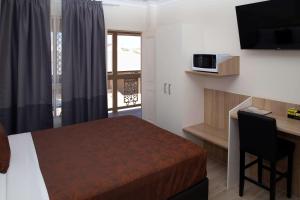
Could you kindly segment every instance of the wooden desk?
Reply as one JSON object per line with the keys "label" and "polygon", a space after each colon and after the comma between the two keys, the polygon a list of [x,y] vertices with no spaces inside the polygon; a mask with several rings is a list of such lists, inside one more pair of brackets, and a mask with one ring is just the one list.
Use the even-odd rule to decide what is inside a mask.
{"label": "wooden desk", "polygon": [[[188,134],[192,135],[198,138],[204,142],[204,146],[208,151],[209,155],[213,157],[223,157],[220,159],[223,161],[227,160],[228,138],[228,129],[229,111],[238,105],[249,97],[244,95],[237,94],[221,91],[208,89],[204,89],[204,121],[201,123],[193,125],[183,128],[183,131]],[[215,146],[222,148],[221,152],[225,150],[227,154],[223,154],[220,156],[219,150],[215,150]],[[213,146],[209,145],[212,144]]]}
{"label": "wooden desk", "polygon": [[[227,183],[227,187],[230,188],[234,187],[238,185],[239,175],[239,137],[238,120],[237,114],[238,110],[240,110],[250,106],[256,107],[260,109],[271,111],[272,113],[266,116],[268,116],[276,119],[277,125],[278,130],[281,132],[280,136],[295,143],[296,147],[294,155],[293,184],[293,196],[300,197],[300,144],[300,121],[292,119],[287,118],[287,112],[288,108],[296,108],[300,109],[299,105],[282,102],[266,99],[251,97],[235,108],[229,112],[229,135],[228,142],[229,140],[228,151],[228,166]],[[286,161],[283,160],[278,166],[280,171],[285,171],[286,167]],[[282,181],[278,184],[284,184],[279,186],[277,187],[285,189],[285,181]]]}
{"label": "wooden desk", "polygon": [[211,126],[204,123],[200,124],[199,124],[187,127],[182,130],[185,132],[191,134],[204,140],[216,145],[225,149],[228,149],[228,143],[227,134],[223,129],[219,129]]}
{"label": "wooden desk", "polygon": [[[297,144],[294,156],[293,195],[300,197],[300,126],[300,121],[287,118],[286,115],[288,108],[295,108],[300,109],[300,105],[293,104],[248,96],[247,95],[237,94],[209,89],[204,89],[204,100],[203,104],[204,112],[204,120],[194,125],[183,128],[184,132],[200,139],[203,141],[203,145],[214,158],[224,161],[228,161],[227,174],[227,188],[233,188],[237,186],[239,182],[239,146],[239,133],[237,115],[238,110],[251,106],[256,107],[260,109],[272,111],[272,113],[268,116],[276,118],[278,130],[284,134],[279,135]],[[284,162],[278,169],[285,168]],[[278,189],[285,187],[279,184]],[[285,183],[283,180],[280,184]]]}
{"label": "wooden desk", "polygon": [[[300,120],[291,119],[286,116],[275,115],[271,113],[265,116],[271,117],[276,119],[277,127],[278,130],[284,133],[289,134],[300,137]],[[235,119],[239,118],[237,116],[237,111],[236,111],[232,113],[231,114],[231,118]]]}

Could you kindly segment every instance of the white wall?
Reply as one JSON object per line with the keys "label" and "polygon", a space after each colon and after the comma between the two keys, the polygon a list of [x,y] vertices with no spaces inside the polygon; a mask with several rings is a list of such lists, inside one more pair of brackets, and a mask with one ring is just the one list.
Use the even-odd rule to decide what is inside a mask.
{"label": "white wall", "polygon": [[[157,81],[157,123],[170,130],[175,130],[177,134],[181,134],[181,128],[187,125],[203,121],[203,110],[201,103],[203,101],[202,88],[204,87],[277,100],[300,104],[300,51],[246,50],[240,51],[238,30],[235,10],[235,6],[259,1],[249,0],[177,0],[159,7],[158,13],[157,36],[156,35],[157,43],[156,47],[157,55],[156,69]],[[233,55],[237,55],[241,57],[241,75],[237,77],[222,78],[220,79],[187,75],[183,72],[192,65],[192,53],[229,53]],[[171,105],[167,106],[160,100],[161,92],[159,90],[162,86],[164,79],[173,83],[176,96],[171,101]],[[165,113],[171,112],[169,119],[164,119]],[[173,104],[178,106],[178,110],[173,110]],[[173,121],[168,124],[163,120],[168,120]],[[177,63],[174,66],[172,60]],[[169,36],[176,35],[176,37],[169,37]],[[172,122],[176,123],[176,126]]]}
{"label": "white wall", "polygon": [[[131,3],[122,3],[122,1],[113,0],[115,1],[108,0],[103,1],[103,6],[105,21],[106,29],[108,30],[112,29],[113,30],[136,31],[145,31],[146,27],[148,15],[148,8],[146,4],[140,4],[136,5]],[[62,15],[61,11],[62,4],[62,0],[51,0],[51,15],[58,16]]]}
{"label": "white wall", "polygon": [[114,30],[135,31],[143,31],[146,29],[147,11],[147,6],[145,5],[141,5],[137,6],[133,5],[120,4],[117,6],[109,6],[105,5],[103,6],[105,19],[106,28],[109,30],[109,29]]}

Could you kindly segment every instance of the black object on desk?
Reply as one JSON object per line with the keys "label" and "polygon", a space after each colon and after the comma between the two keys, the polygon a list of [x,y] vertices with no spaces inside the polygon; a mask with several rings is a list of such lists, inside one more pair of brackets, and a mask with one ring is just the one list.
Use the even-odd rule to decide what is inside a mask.
{"label": "black object on desk", "polygon": [[[287,178],[287,197],[291,198],[292,190],[292,182],[293,160],[293,155],[295,147],[295,144],[289,141],[279,138],[275,119],[265,116],[253,113],[243,111],[239,111],[238,114],[239,129],[240,135],[240,185],[239,192],[240,196],[243,196],[244,188],[244,181],[246,180],[259,186],[269,191],[270,191],[270,199],[275,200],[276,188],[276,182],[283,178]],[[257,163],[258,165],[258,182],[246,176],[245,175],[245,170]],[[278,172],[276,169],[276,165],[279,160],[286,158],[288,158],[288,170],[284,173]],[[262,179],[263,169],[271,171],[270,182],[270,188],[263,184]],[[246,152],[258,157],[257,159],[249,164],[245,165],[245,156]],[[270,167],[265,166],[262,162],[265,160],[270,162]],[[279,175],[278,179],[275,175]]]}

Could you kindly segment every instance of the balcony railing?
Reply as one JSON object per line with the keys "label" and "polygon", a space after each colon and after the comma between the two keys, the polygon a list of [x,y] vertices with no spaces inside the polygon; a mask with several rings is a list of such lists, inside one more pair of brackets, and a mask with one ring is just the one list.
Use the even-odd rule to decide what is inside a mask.
{"label": "balcony railing", "polygon": [[[121,71],[123,72],[119,72],[115,75],[109,71],[108,76],[108,106],[109,110],[113,110],[113,99],[114,95],[117,99],[117,102],[116,109],[122,109],[141,106],[141,71]],[[116,84],[117,82],[117,90],[115,96],[114,93],[113,88],[114,79],[117,79]]]}

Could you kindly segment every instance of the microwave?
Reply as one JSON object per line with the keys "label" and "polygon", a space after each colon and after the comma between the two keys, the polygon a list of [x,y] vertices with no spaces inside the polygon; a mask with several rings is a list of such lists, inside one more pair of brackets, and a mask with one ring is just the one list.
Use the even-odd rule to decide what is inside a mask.
{"label": "microwave", "polygon": [[207,72],[218,73],[219,71],[219,64],[228,59],[232,57],[228,54],[194,54],[193,57],[193,65],[192,70],[197,71]]}

